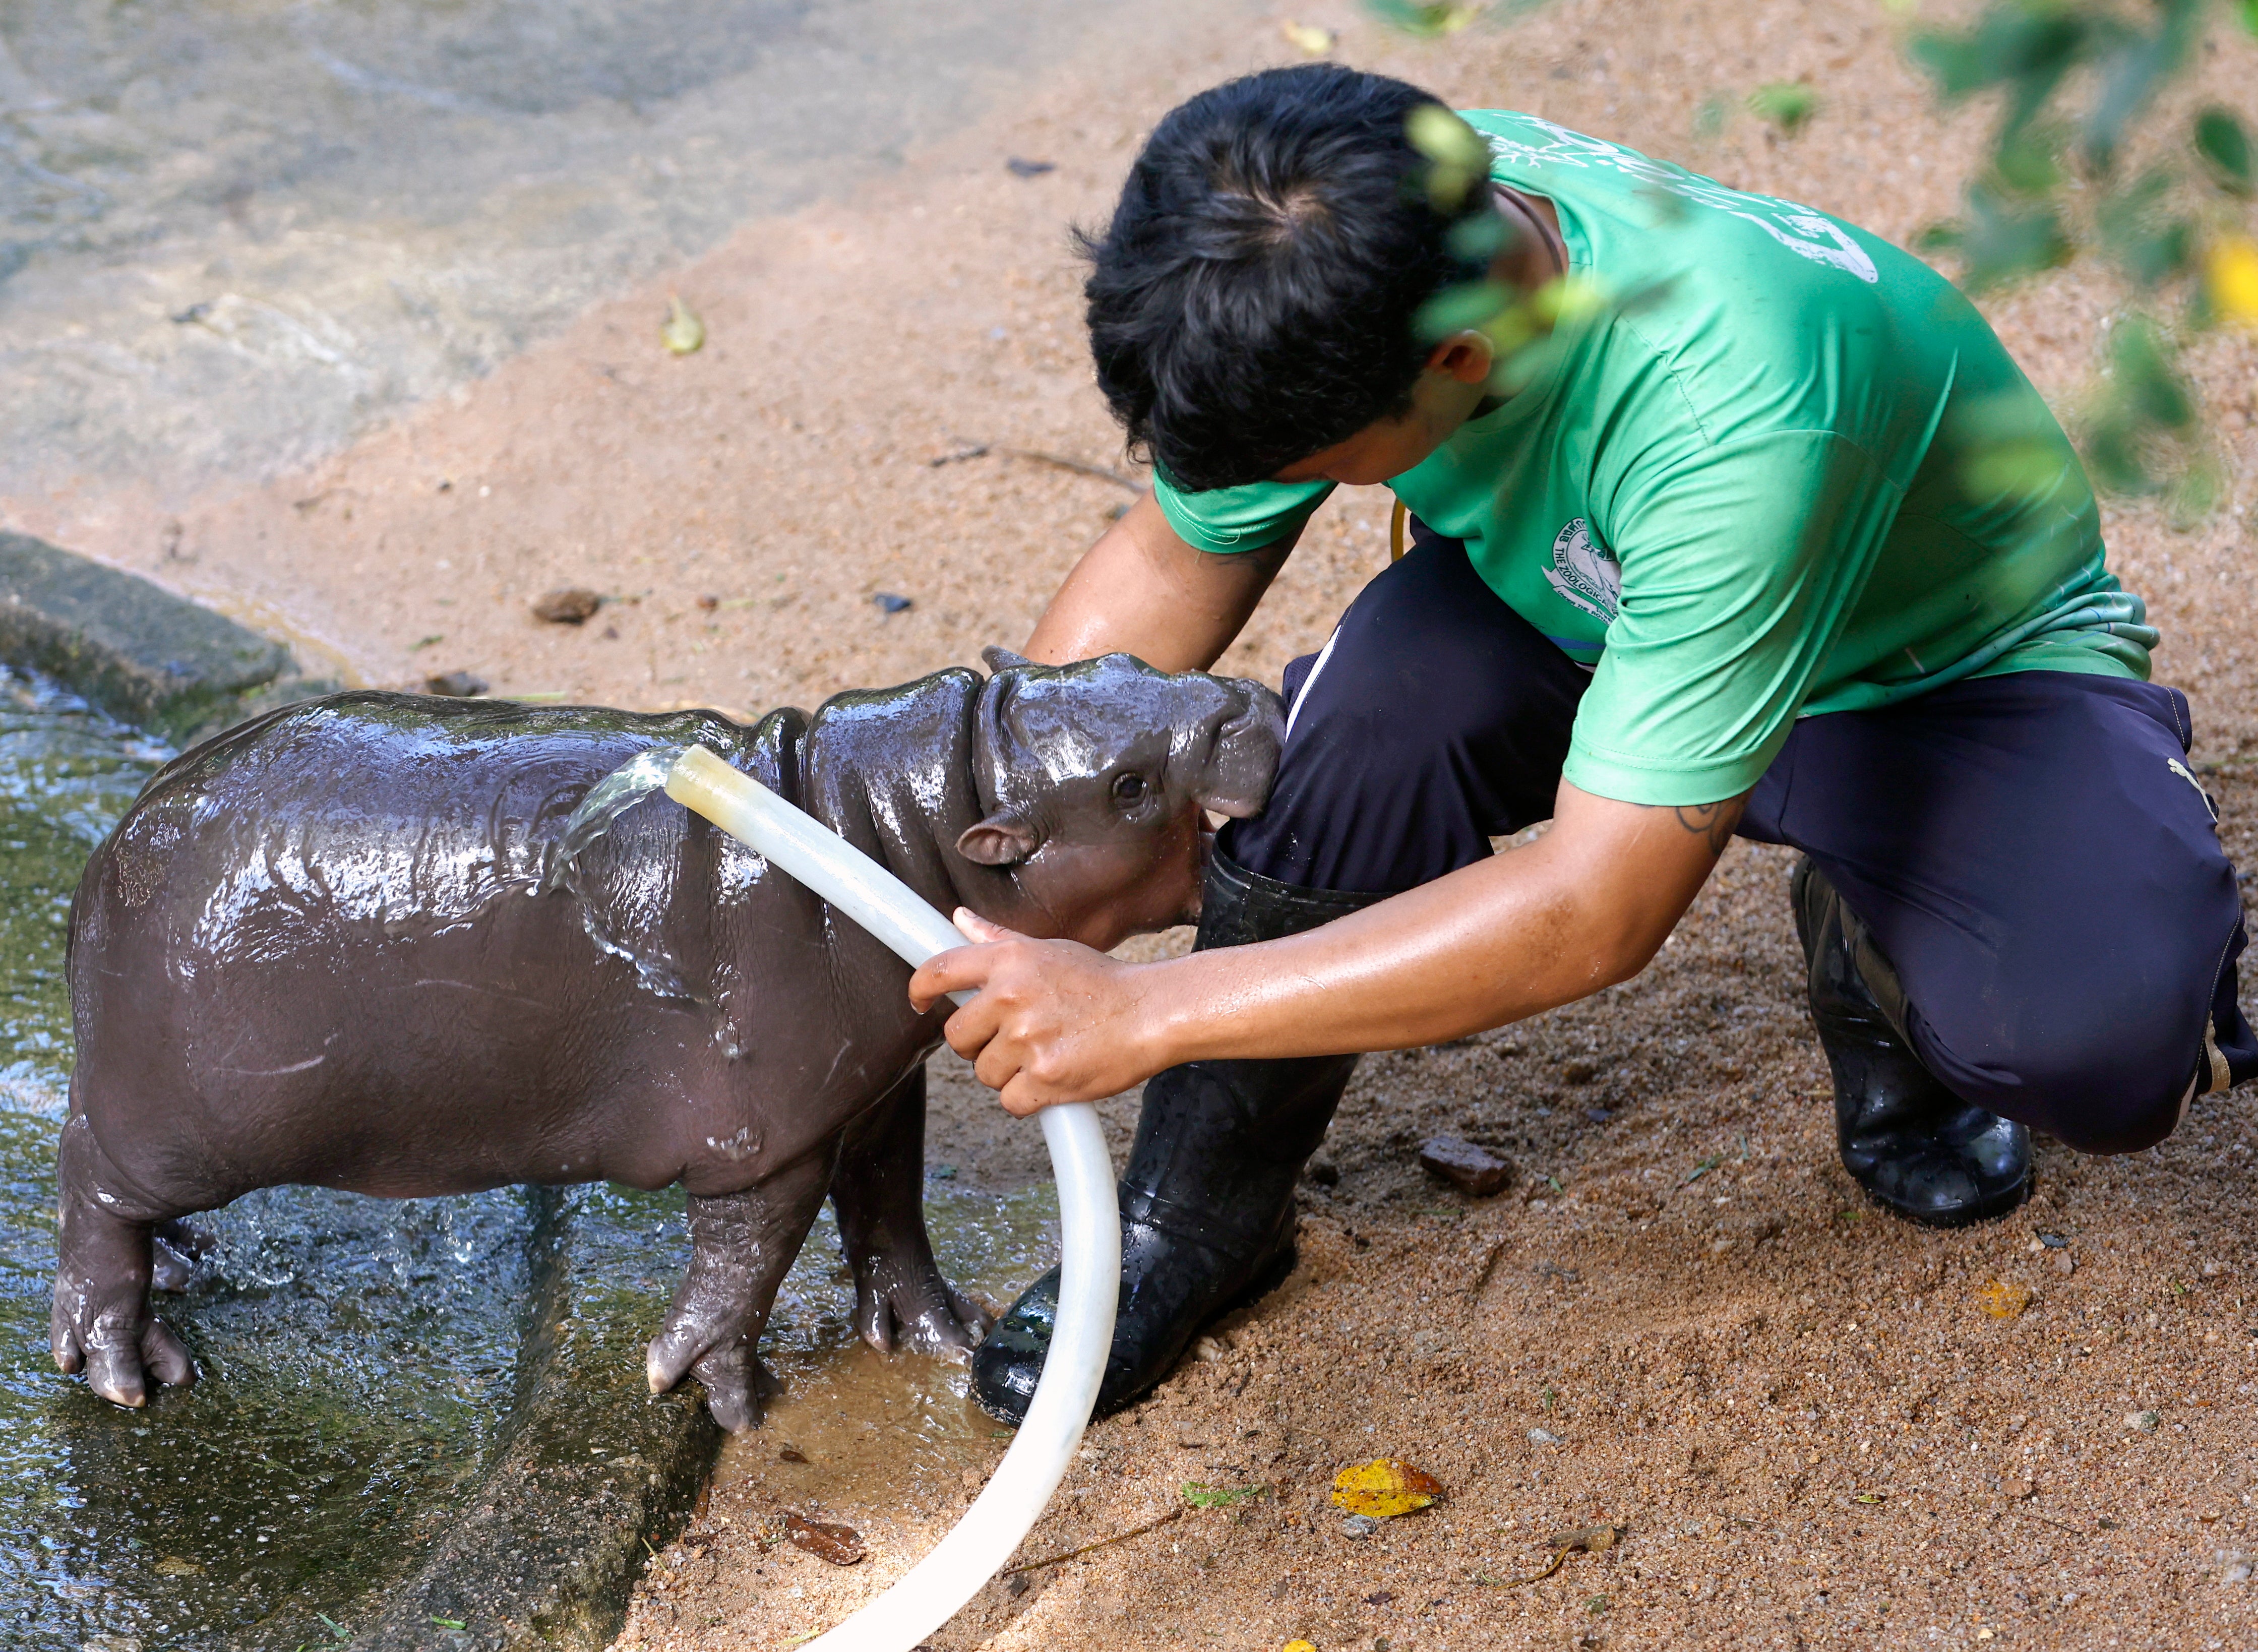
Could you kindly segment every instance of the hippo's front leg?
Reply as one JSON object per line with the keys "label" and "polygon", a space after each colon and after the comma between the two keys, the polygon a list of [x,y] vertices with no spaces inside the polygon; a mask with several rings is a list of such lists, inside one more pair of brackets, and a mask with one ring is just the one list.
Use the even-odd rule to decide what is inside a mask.
{"label": "hippo's front leg", "polygon": [[856,1283],[856,1328],[867,1343],[882,1351],[891,1351],[898,1340],[918,1352],[968,1358],[993,1317],[954,1289],[940,1272],[932,1251],[922,1209],[926,1074],[922,1065],[849,1128],[833,1188],[844,1249]]}
{"label": "hippo's front leg", "polygon": [[690,1263],[663,1329],[647,1350],[647,1376],[652,1393],[665,1393],[691,1373],[706,1385],[709,1412],[724,1429],[734,1433],[759,1425],[765,1399],[780,1386],[755,1353],[778,1287],[803,1244],[833,1176],[835,1140],[743,1192],[711,1197],[691,1196],[686,1204],[692,1249]]}

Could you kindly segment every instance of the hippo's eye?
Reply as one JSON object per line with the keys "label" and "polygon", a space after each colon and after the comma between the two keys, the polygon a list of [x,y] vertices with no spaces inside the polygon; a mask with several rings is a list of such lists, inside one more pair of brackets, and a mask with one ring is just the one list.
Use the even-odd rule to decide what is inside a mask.
{"label": "hippo's eye", "polygon": [[1111,783],[1111,794],[1116,803],[1125,805],[1133,805],[1142,801],[1148,792],[1148,783],[1142,776],[1133,772],[1118,774]]}

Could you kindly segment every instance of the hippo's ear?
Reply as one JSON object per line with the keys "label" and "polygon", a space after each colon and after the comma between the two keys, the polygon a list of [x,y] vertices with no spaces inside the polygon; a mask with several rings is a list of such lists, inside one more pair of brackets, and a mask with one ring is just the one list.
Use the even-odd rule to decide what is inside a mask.
{"label": "hippo's ear", "polygon": [[1240,709],[1218,728],[1197,791],[1200,805],[1230,818],[1245,819],[1259,813],[1268,798],[1283,741],[1285,719],[1282,702],[1273,691],[1258,683],[1244,679],[1218,679],[1243,697]]}
{"label": "hippo's ear", "polygon": [[991,674],[1010,669],[1032,665],[1033,662],[1023,656],[998,645],[989,645],[982,649],[982,657]]}
{"label": "hippo's ear", "polygon": [[1016,865],[1030,858],[1040,846],[1040,840],[1024,821],[998,812],[962,832],[955,846],[966,858],[976,863],[1000,868]]}

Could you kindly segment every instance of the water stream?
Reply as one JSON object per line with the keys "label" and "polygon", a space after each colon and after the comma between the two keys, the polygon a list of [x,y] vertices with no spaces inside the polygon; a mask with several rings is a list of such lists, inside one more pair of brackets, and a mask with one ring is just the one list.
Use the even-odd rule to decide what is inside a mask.
{"label": "water stream", "polygon": [[[266,1189],[202,1220],[218,1241],[184,1294],[158,1300],[204,1373],[192,1390],[164,1392],[142,1413],[114,1408],[54,1371],[46,1347],[53,1249],[53,1144],[64,1110],[70,1039],[61,962],[69,897],[87,855],[167,753],[43,682],[0,670],[0,1644],[12,1652],[280,1652],[336,1642],[369,1616],[375,1596],[408,1574],[448,1527],[502,1442],[521,1379],[525,1308],[546,1209],[570,1214],[576,1252],[564,1322],[575,1366],[619,1378],[621,1406],[639,1402],[642,1345],[657,1327],[685,1258],[678,1193],[648,1195],[600,1185],[536,1195],[511,1188],[464,1198],[388,1202],[305,1188]],[[851,1330],[852,1291],[827,1211],[782,1292],[763,1351],[804,1407],[835,1385],[868,1383]],[[1047,1187],[1005,1196],[935,1181],[927,1204],[943,1266],[957,1280],[1003,1300],[1055,1250],[1054,1212]],[[962,1368],[908,1358],[890,1364],[881,1416],[857,1431],[865,1457],[950,1452],[991,1431],[965,1405]],[[555,1484],[568,1497],[577,1476],[559,1464]]]}

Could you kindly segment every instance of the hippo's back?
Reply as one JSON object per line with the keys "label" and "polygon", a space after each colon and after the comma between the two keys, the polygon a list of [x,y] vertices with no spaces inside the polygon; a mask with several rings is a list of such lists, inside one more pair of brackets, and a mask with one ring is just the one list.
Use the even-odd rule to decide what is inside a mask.
{"label": "hippo's back", "polygon": [[550,852],[576,805],[598,779],[653,743],[697,741],[744,764],[756,733],[710,712],[648,715],[593,707],[547,707],[357,691],[294,705],[228,732],[176,759],[153,777],[92,861],[79,894],[82,907],[107,890],[128,911],[156,904],[202,927],[239,925],[264,906],[288,916],[299,938],[323,921],[441,927],[466,919],[502,894],[538,885]]}

